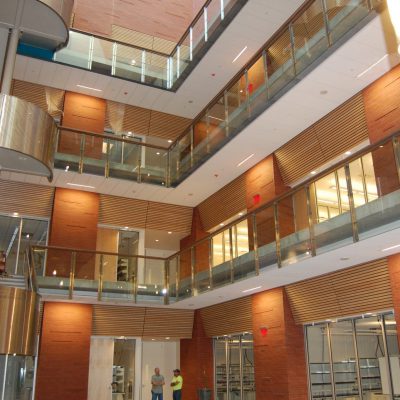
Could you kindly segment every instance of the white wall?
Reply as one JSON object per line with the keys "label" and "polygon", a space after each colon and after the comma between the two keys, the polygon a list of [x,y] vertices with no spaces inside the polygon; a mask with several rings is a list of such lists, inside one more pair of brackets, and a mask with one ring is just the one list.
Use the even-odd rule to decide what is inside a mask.
{"label": "white wall", "polygon": [[180,342],[174,342],[143,341],[142,366],[142,395],[141,400],[151,400],[151,377],[154,373],[154,368],[158,367],[160,368],[160,372],[165,378],[166,384],[164,388],[164,400],[172,399],[172,390],[169,385],[173,376],[173,369],[179,368],[180,354]]}

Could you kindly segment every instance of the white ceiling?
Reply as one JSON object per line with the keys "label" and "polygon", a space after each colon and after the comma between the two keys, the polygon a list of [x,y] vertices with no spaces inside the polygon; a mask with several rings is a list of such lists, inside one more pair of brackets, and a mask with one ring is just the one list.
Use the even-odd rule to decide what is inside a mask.
{"label": "white ceiling", "polygon": [[[399,56],[393,54],[382,59],[387,53],[385,36],[380,17],[376,17],[276,102],[212,157],[174,189],[96,176],[55,170],[53,185],[64,187],[69,182],[94,186],[96,192],[194,207],[298,134],[384,74],[399,62]],[[2,172],[1,178],[43,184],[48,184],[45,178]],[[360,78],[356,77],[379,60],[383,60]],[[254,157],[238,168],[238,163],[254,152]],[[42,67],[54,65],[50,63],[42,63]],[[43,70],[39,75],[44,79],[45,74]],[[196,85],[201,87],[201,78]],[[94,74],[84,73],[93,78]],[[327,90],[326,94],[320,93]]]}
{"label": "white ceiling", "polygon": [[[86,94],[189,118],[194,118],[243,66],[268,39],[295,11],[303,2],[303,0],[249,0],[240,12],[205,55],[180,88],[174,93],[127,81],[98,74],[75,68],[22,56],[17,56],[14,78],[17,79]],[[76,87],[77,83],[102,90],[102,92],[96,92]],[[245,46],[249,47],[235,63],[231,62]]]}

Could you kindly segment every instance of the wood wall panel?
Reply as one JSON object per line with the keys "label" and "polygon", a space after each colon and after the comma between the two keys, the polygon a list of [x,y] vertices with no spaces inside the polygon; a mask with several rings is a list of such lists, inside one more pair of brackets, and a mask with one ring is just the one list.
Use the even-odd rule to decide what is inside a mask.
{"label": "wood wall panel", "polygon": [[194,311],[190,310],[180,310],[161,308],[131,307],[99,305],[93,305],[93,334],[103,336],[132,336],[148,338],[155,338],[164,339],[169,336],[171,339],[184,338],[192,338]]}
{"label": "wood wall panel", "polygon": [[16,212],[22,215],[50,218],[52,211],[54,192],[54,188],[26,183],[3,180],[0,179],[0,213],[4,213],[8,214]]}
{"label": "wood wall panel", "polygon": [[163,203],[151,202],[143,200],[124,198],[106,195],[100,195],[100,202],[99,223],[120,226],[127,226],[145,229],[165,230],[187,234],[190,233],[192,216],[192,208],[183,206],[179,206]]}
{"label": "wood wall panel", "polygon": [[38,363],[36,389],[36,400],[87,400],[87,393],[89,366],[92,309],[91,305],[60,303],[51,303],[45,302],[44,309]]}
{"label": "wood wall panel", "polygon": [[281,174],[285,184],[290,185],[306,176],[313,170],[341,155],[346,151],[355,146],[368,139],[368,131],[366,113],[364,106],[363,95],[360,93],[355,96],[337,108],[310,127],[285,144],[275,152]]}
{"label": "wood wall panel", "polygon": [[[270,400],[282,399],[289,400],[308,400],[307,373],[304,344],[303,327],[295,324],[284,288],[277,288],[252,295],[252,308],[254,351],[254,360],[256,395],[257,399]],[[266,336],[261,335],[260,327],[266,327],[268,331]]]}
{"label": "wood wall panel", "polygon": [[190,119],[139,107],[134,106],[111,101],[107,101],[106,119],[105,126],[114,131],[130,131],[139,135],[147,135],[161,138],[167,140],[174,140],[184,132],[191,123]]}
{"label": "wood wall panel", "polygon": [[340,271],[287,286],[286,289],[294,317],[297,324],[359,314],[393,308],[393,302],[391,291],[387,259],[381,259]]}
{"label": "wood wall panel", "polygon": [[198,205],[201,220],[204,230],[208,231],[222,222],[236,215],[240,212],[246,209],[246,193],[245,176],[241,175],[230,183],[218,191]]}
{"label": "wood wall panel", "polygon": [[393,304],[395,317],[397,325],[397,332],[399,345],[400,343],[400,330],[398,327],[400,327],[400,253],[388,256],[388,267],[391,286],[391,290],[393,299]]}
{"label": "wood wall panel", "polygon": [[219,336],[227,334],[239,333],[249,331],[247,332],[252,332],[252,303],[251,296],[247,296],[238,299],[204,308],[200,310],[201,317],[203,322],[205,331],[208,337]]}
{"label": "wood wall panel", "polygon": [[[73,190],[61,188],[57,188],[55,193],[54,204],[49,237],[49,245],[77,249],[96,250],[98,217],[99,213],[99,195],[95,193]],[[47,268],[47,273],[50,275],[55,268],[59,276],[69,276],[71,262],[70,257],[70,253],[65,253],[55,250],[48,253]],[[95,258],[93,254],[85,254],[81,253],[77,255],[76,278],[93,279],[95,270]]]}
{"label": "wood wall panel", "polygon": [[62,114],[65,91],[24,81],[14,80],[13,81],[11,92],[12,95],[37,105],[44,111],[48,113],[53,117],[60,118]]}
{"label": "wood wall panel", "polygon": [[121,27],[164,39],[175,42],[178,42],[184,32],[188,27],[194,17],[193,2],[185,0],[132,0],[128,1],[124,0],[116,0],[111,2],[100,0],[75,0],[74,28],[105,36],[110,36],[112,32],[112,25],[117,25]]}
{"label": "wood wall panel", "polygon": [[395,132],[400,130],[400,66],[397,66],[382,77],[373,83],[363,91],[363,96],[364,100],[370,139],[372,144]]}

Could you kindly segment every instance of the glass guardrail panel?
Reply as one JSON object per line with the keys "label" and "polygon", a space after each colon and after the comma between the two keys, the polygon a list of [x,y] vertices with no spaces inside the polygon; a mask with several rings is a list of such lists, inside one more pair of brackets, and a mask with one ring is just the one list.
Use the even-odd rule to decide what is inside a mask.
{"label": "glass guardrail panel", "polygon": [[211,0],[207,7],[207,30],[208,36],[212,35],[216,29],[217,29],[220,24],[221,20],[221,7],[222,3],[221,0]]}
{"label": "glass guardrail panel", "polygon": [[111,75],[113,67],[113,61],[114,43],[106,40],[94,37],[93,40],[92,49],[91,71],[102,74],[107,75]]}
{"label": "glass guardrail panel", "polygon": [[86,69],[90,69],[90,60],[91,48],[92,36],[82,34],[74,31],[69,31],[69,39],[68,43],[66,47],[54,53],[53,60],[58,62]]}
{"label": "glass guardrail panel", "polygon": [[339,1],[333,0],[326,0],[326,9],[328,20],[329,30],[332,43],[336,42],[341,37],[365,17],[369,12],[368,4],[367,0],[343,0]]}
{"label": "glass guardrail panel", "polygon": [[223,0],[224,10],[224,15],[227,15],[231,10],[238,2],[238,0]]}
{"label": "glass guardrail panel", "polygon": [[214,105],[211,106],[207,113],[208,119],[208,140],[209,152],[215,151],[213,149],[219,148],[222,144],[227,139],[228,131],[226,121],[225,96],[223,96],[217,100]]}
{"label": "glass guardrail panel", "polygon": [[[102,274],[102,280],[101,301],[107,301],[124,300],[135,301],[135,279],[137,268],[137,258],[120,255],[111,255],[103,254],[95,258],[99,265],[96,265],[96,272],[99,277],[101,270]],[[102,261],[102,269],[99,268]]]}
{"label": "glass guardrail panel", "polygon": [[56,154],[54,163],[56,168],[64,169],[66,171],[71,171],[78,172],[80,164],[81,156],[81,150],[83,143],[84,135],[77,133],[64,130],[60,130],[58,134],[58,142]]}
{"label": "glass guardrail panel", "polygon": [[228,128],[234,130],[241,126],[242,124],[249,116],[247,93],[246,75],[242,75],[226,92],[227,103],[228,123]]}
{"label": "glass guardrail panel", "polygon": [[168,159],[168,153],[166,150],[149,147],[142,146],[141,157],[140,165],[141,165],[140,171],[141,175],[141,182],[150,183],[161,185],[166,185],[166,179]]}
{"label": "glass guardrail panel", "polygon": [[294,65],[292,55],[291,43],[289,30],[287,29],[275,41],[268,49],[266,53],[266,58],[268,81],[269,96],[272,97],[277,93],[293,79],[295,75]]}
{"label": "glass guardrail panel", "polygon": [[191,149],[191,130],[189,130],[187,134],[182,137],[177,143],[176,150],[176,157],[171,165],[172,165],[171,176],[174,175],[178,178],[183,174],[189,170],[193,164],[192,154]]}
{"label": "glass guardrail panel", "polygon": [[207,115],[205,115],[194,124],[193,149],[193,162],[196,163],[200,162],[209,152],[209,141],[208,120]]}
{"label": "glass guardrail panel", "polygon": [[204,15],[204,11],[203,11],[199,18],[192,26],[192,49],[193,59],[199,51],[203,48],[206,42],[205,41],[205,32]]}
{"label": "glass guardrail panel", "polygon": [[76,252],[76,261],[74,278],[72,290],[72,296],[84,297],[85,296],[93,296],[98,290],[97,258],[96,253],[84,253]]}
{"label": "glass guardrail panel", "polygon": [[179,46],[174,54],[171,59],[172,61],[172,84],[177,80],[180,75],[180,51]]}
{"label": "glass guardrail panel", "polygon": [[195,271],[195,290],[199,293],[205,292],[211,289],[210,270],[210,254],[211,250],[209,240],[201,243],[194,247]]}
{"label": "glass guardrail panel", "polygon": [[353,233],[350,209],[350,198],[346,183],[346,175],[344,167],[321,178],[311,185],[310,184],[311,202],[313,211],[314,223],[314,230],[317,255],[343,246],[353,242]]}
{"label": "glass guardrail panel", "polygon": [[160,304],[164,304],[164,300],[166,292],[165,281],[165,264],[164,260],[152,259],[147,258],[145,259],[139,259],[137,285],[137,302],[148,302]]}
{"label": "glass guardrail panel", "polygon": [[249,101],[250,113],[253,114],[265,108],[265,105],[268,99],[268,94],[266,80],[265,57],[262,55],[248,70],[247,78],[248,82],[247,89],[248,87]]}
{"label": "glass guardrail panel", "polygon": [[323,11],[322,2],[318,0],[314,2],[311,6],[292,23],[293,41],[294,54],[296,67],[296,72],[299,73],[307,67],[327,49],[329,45]]}
{"label": "glass guardrail panel", "polygon": [[179,256],[175,256],[175,257],[170,260],[169,259],[168,272],[168,278],[169,284],[167,289],[168,291],[168,295],[169,303],[172,303],[176,301],[177,297],[177,290],[178,284],[179,278],[178,280],[179,270]]}
{"label": "glass guardrail panel", "polygon": [[350,165],[351,180],[353,189],[358,233],[361,239],[371,237],[400,226],[400,192],[399,175],[392,143],[390,142],[363,156]]}
{"label": "glass guardrail panel", "polygon": [[274,209],[272,206],[261,210],[255,213],[256,232],[257,240],[258,253],[259,259],[260,269],[264,268],[268,266],[277,264],[276,232],[275,220],[274,213]]}
{"label": "glass guardrail panel", "polygon": [[191,61],[190,52],[190,34],[189,31],[183,39],[180,45],[180,70],[181,74],[183,73]]}
{"label": "glass guardrail panel", "polygon": [[162,88],[167,88],[168,84],[168,56],[164,56],[149,52],[146,52],[144,70],[144,78],[143,82],[153,86],[156,86]]}
{"label": "glass guardrail panel", "polygon": [[97,175],[105,175],[106,164],[107,156],[107,149],[109,144],[107,139],[98,136],[84,135],[83,152],[83,156],[82,160],[83,164],[83,173],[87,173]]}
{"label": "glass guardrail panel", "polygon": [[252,233],[252,218],[248,218],[236,224],[232,228],[232,237],[233,259],[233,277],[235,281],[238,280],[247,278],[255,275],[255,262],[254,251],[250,248],[254,249]]}
{"label": "glass guardrail panel", "polygon": [[232,247],[231,244],[234,240],[231,241],[229,228],[224,231],[217,234],[212,237],[212,277],[213,287],[219,287],[234,282],[234,273],[232,256],[233,254],[231,251]]}
{"label": "glass guardrail panel", "polygon": [[126,79],[140,82],[142,78],[142,68],[143,50],[123,45],[119,43],[115,45],[115,64],[114,68],[113,75]]}
{"label": "glass guardrail panel", "polygon": [[142,157],[142,152],[144,155],[145,148],[137,144],[130,142],[108,140],[108,152],[109,172],[109,176],[115,178],[137,181],[139,176],[140,164]]}
{"label": "glass guardrail panel", "polygon": [[179,274],[178,275],[178,280],[177,297],[181,300],[188,297],[192,297],[192,271],[191,267],[192,263],[192,253],[190,248],[183,251],[179,254],[178,267]]}
{"label": "glass guardrail panel", "polygon": [[279,225],[280,245],[281,261],[283,265],[293,264],[303,259],[311,256],[311,244],[308,220],[307,194],[304,188],[278,202],[278,217]]}

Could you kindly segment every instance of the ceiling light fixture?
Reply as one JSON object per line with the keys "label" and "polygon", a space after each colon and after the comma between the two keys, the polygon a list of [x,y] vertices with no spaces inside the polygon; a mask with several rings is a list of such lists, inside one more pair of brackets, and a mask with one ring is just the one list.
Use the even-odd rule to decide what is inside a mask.
{"label": "ceiling light fixture", "polygon": [[347,151],[346,150],[345,155],[350,155],[353,153],[351,151]]}
{"label": "ceiling light fixture", "polygon": [[95,187],[90,185],[77,184],[73,183],[67,183],[67,185],[72,186],[78,187],[87,188],[95,189]]}
{"label": "ceiling light fixture", "polygon": [[14,212],[13,211],[12,216],[17,217],[19,216],[19,213],[18,212]]}
{"label": "ceiling light fixture", "polygon": [[382,57],[376,62],[374,63],[369,67],[358,75],[357,74],[357,78],[361,78],[363,76],[371,70],[378,65],[388,57],[388,54],[387,54]]}
{"label": "ceiling light fixture", "polygon": [[159,239],[155,239],[155,242],[159,242]]}
{"label": "ceiling light fixture", "polygon": [[240,167],[242,165],[254,156],[255,155],[254,153],[250,155],[240,162],[237,166],[238,167]]}
{"label": "ceiling light fixture", "polygon": [[168,231],[168,234],[172,234],[172,231]]}
{"label": "ceiling light fixture", "polygon": [[392,246],[391,246],[387,248],[380,250],[383,252],[392,250],[400,247],[400,244]]}
{"label": "ceiling light fixture", "polygon": [[311,173],[309,174],[314,175],[318,172],[314,170],[315,171],[311,171]]}
{"label": "ceiling light fixture", "polygon": [[262,286],[259,286],[245,290],[242,291],[242,293],[245,293],[260,289],[262,288]]}
{"label": "ceiling light fixture", "polygon": [[102,92],[102,90],[100,89],[90,87],[83,85],[77,84],[76,86],[81,88],[95,91],[100,92]]}
{"label": "ceiling light fixture", "polygon": [[133,67],[136,63],[136,62],[133,58],[131,61],[131,65],[133,65]]}
{"label": "ceiling light fixture", "polygon": [[170,139],[166,142],[170,143],[174,142]]}
{"label": "ceiling light fixture", "polygon": [[236,60],[237,61],[238,58],[247,50],[248,46],[246,45],[238,54],[233,60],[232,62],[233,64]]}

